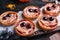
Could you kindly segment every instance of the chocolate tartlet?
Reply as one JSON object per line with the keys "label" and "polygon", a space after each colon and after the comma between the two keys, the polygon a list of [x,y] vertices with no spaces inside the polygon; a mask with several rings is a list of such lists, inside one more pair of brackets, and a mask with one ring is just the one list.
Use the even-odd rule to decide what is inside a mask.
{"label": "chocolate tartlet", "polygon": [[34,33],[35,29],[35,24],[30,20],[19,20],[21,21],[17,22],[15,29],[15,30],[17,33],[18,34],[21,36],[26,36],[24,37],[30,36]]}
{"label": "chocolate tartlet", "polygon": [[57,4],[51,3],[47,4],[46,4],[44,8],[44,10],[46,13],[47,14],[52,16],[56,16],[59,15],[60,11],[60,8]]}
{"label": "chocolate tartlet", "polygon": [[40,16],[38,19],[38,23],[41,28],[48,31],[48,30],[52,30],[56,28],[58,23],[58,21],[55,17],[47,15],[42,15],[44,16]]}
{"label": "chocolate tartlet", "polygon": [[16,12],[10,11],[6,11],[8,12],[4,12],[1,16],[0,19],[0,23],[1,21],[2,25],[7,26],[9,26],[15,23],[16,23],[16,22],[18,18],[18,16]]}
{"label": "chocolate tartlet", "polygon": [[25,18],[29,19],[33,19],[37,18],[40,14],[40,8],[35,6],[30,6],[26,7],[23,11],[23,14]]}

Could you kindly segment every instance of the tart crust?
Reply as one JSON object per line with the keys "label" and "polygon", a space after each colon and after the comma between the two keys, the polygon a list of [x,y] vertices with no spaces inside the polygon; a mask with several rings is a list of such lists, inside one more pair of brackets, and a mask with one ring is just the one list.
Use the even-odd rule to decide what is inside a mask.
{"label": "tart crust", "polygon": [[48,18],[52,16],[46,15],[42,15],[44,16],[40,16],[38,19],[38,21],[39,27],[43,29],[44,30],[50,31],[55,29],[57,27],[58,21],[54,16],[54,21],[46,21],[48,20],[44,21],[42,18],[45,16]]}
{"label": "tart crust", "polygon": [[[15,29],[16,33],[20,35],[21,36],[27,37],[32,35],[34,33],[35,29],[36,28],[34,23],[30,20],[21,20],[18,22],[17,23],[15,27]],[[28,25],[28,22],[32,25],[30,29],[25,28],[27,27],[22,27],[20,26],[21,22],[26,22]]]}
{"label": "tart crust", "polygon": [[[33,19],[37,18],[40,14],[40,8],[36,6],[30,6],[26,7],[23,11],[23,16],[28,19]],[[29,12],[28,10],[30,9],[34,9],[32,10],[37,9],[38,10],[37,13],[33,12]]]}
{"label": "tart crust", "polygon": [[[3,12],[5,13],[1,14],[0,18],[0,22],[3,24],[1,25],[8,26],[12,25],[16,23],[18,18],[18,14],[16,12],[10,11],[6,11],[8,12]],[[12,16],[8,17],[5,17],[8,13],[9,14]],[[5,21],[3,18],[4,16],[5,18]]]}
{"label": "tart crust", "polygon": [[[50,3],[48,4],[47,4],[44,6],[44,10],[46,14],[53,16],[58,16],[60,13],[60,9],[59,5],[58,5],[54,3]],[[51,9],[49,12],[47,9],[47,7],[50,7]],[[54,5],[55,5],[55,8],[51,7]]]}

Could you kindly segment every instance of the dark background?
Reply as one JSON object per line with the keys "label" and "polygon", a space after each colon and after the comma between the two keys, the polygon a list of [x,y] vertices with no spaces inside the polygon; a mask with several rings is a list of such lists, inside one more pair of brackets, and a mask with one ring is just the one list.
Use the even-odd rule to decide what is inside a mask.
{"label": "dark background", "polygon": [[[0,0],[0,14],[1,14],[6,11],[16,11],[17,12],[24,9],[26,6],[33,5],[41,7],[45,5],[47,3],[45,3],[40,0],[31,0],[27,3],[22,3],[17,0]],[[9,4],[11,3],[16,5],[16,8],[13,10],[8,9],[6,6]]]}

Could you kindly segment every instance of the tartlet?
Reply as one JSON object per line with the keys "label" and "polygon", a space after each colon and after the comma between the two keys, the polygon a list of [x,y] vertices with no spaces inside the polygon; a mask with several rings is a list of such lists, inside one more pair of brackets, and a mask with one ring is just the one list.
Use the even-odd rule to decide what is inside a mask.
{"label": "tartlet", "polygon": [[42,28],[44,30],[48,30],[46,31],[52,30],[56,28],[58,24],[58,20],[54,17],[49,15],[44,14],[46,15],[43,15],[38,18],[38,23],[41,29]]}
{"label": "tartlet", "polygon": [[11,11],[7,11],[7,12],[2,13],[0,17],[0,21],[2,25],[7,26],[9,26],[15,24],[18,18],[18,14],[15,12]]}
{"label": "tartlet", "polygon": [[44,8],[45,13],[52,16],[58,16],[60,12],[60,8],[58,4],[53,3],[49,3],[45,5]]}
{"label": "tartlet", "polygon": [[33,19],[37,18],[40,14],[40,8],[35,6],[30,6],[26,7],[23,11],[23,14],[25,18],[29,19]]}
{"label": "tartlet", "polygon": [[20,36],[24,36],[25,37],[30,36],[34,33],[35,29],[35,24],[30,20],[22,20],[18,21],[15,27],[15,29],[16,33],[20,35]]}

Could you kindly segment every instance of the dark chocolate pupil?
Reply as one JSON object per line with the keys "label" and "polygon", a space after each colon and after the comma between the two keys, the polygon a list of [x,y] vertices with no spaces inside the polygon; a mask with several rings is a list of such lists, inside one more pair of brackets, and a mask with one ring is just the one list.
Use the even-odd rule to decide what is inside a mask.
{"label": "dark chocolate pupil", "polygon": [[47,7],[47,10],[50,11],[52,9],[49,7]]}
{"label": "dark chocolate pupil", "polygon": [[6,17],[10,17],[12,15],[8,14],[2,18],[4,19],[2,20],[6,20]]}
{"label": "dark chocolate pupil", "polygon": [[52,21],[55,19],[52,17],[50,17],[49,20]]}
{"label": "dark chocolate pupil", "polygon": [[43,20],[46,21],[47,19],[47,17],[43,17]]}
{"label": "dark chocolate pupil", "polygon": [[57,6],[53,5],[51,6],[54,8]]}
{"label": "dark chocolate pupil", "polygon": [[26,24],[23,22],[19,25],[22,27],[25,27]]}
{"label": "dark chocolate pupil", "polygon": [[35,10],[33,11],[37,13],[39,11],[37,9],[33,9]]}
{"label": "dark chocolate pupil", "polygon": [[31,12],[34,10],[30,9],[27,11]]}
{"label": "dark chocolate pupil", "polygon": [[6,20],[6,17],[1,18],[4,20]]}
{"label": "dark chocolate pupil", "polygon": [[12,15],[8,14],[7,13],[6,17],[10,17]]}
{"label": "dark chocolate pupil", "polygon": [[30,29],[31,27],[31,25],[29,23],[26,27],[28,28],[26,29]]}

